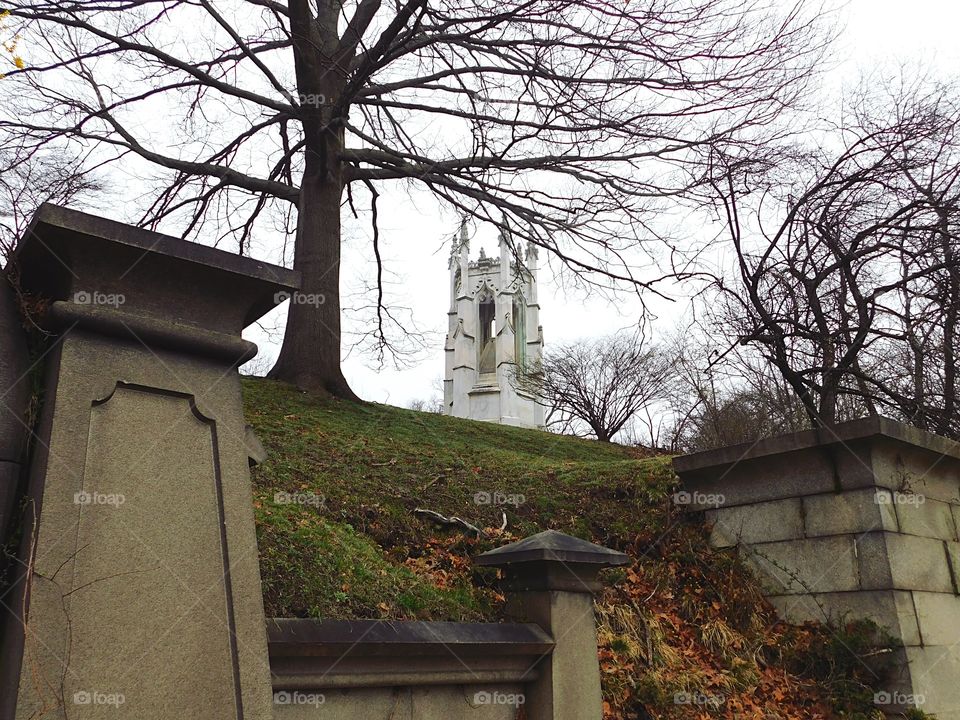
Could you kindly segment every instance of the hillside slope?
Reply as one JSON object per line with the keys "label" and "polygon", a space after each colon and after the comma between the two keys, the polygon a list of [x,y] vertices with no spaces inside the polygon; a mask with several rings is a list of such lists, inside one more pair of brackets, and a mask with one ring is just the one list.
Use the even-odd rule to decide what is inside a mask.
{"label": "hillside slope", "polygon": [[[471,567],[471,555],[550,527],[627,552],[636,564],[606,576],[607,587],[597,601],[606,719],[635,718],[873,718],[870,699],[881,669],[866,661],[879,636],[866,624],[830,629],[815,626],[793,627],[779,622],[760,594],[756,582],[733,555],[708,548],[700,517],[678,515],[668,502],[676,481],[667,458],[646,456],[621,446],[383,406],[315,398],[273,381],[244,379],[246,414],[270,454],[252,473],[267,616],[460,620],[498,620],[502,601],[490,571]],[[460,527],[442,526],[415,509],[456,516],[486,532],[479,538]]]}

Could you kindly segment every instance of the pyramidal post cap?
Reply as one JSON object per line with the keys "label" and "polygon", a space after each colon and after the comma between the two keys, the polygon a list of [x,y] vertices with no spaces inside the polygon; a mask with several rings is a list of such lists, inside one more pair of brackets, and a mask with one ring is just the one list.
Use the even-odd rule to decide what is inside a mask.
{"label": "pyramidal post cap", "polygon": [[481,554],[474,558],[475,564],[494,567],[533,562],[556,562],[574,565],[591,565],[599,567],[628,565],[631,561],[626,554],[553,530],[548,530]]}

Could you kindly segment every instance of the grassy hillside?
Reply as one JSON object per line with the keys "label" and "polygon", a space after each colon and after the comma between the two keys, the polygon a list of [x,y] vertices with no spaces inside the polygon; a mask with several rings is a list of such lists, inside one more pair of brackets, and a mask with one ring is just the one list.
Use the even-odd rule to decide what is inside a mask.
{"label": "grassy hillside", "polygon": [[[709,549],[700,517],[677,514],[668,501],[676,481],[667,458],[646,456],[626,447],[382,406],[314,398],[282,384],[246,378],[244,388],[247,417],[271,455],[253,474],[266,610],[269,616],[465,620],[498,620],[502,601],[492,571],[472,567],[471,555],[544,529],[554,528],[627,552],[636,562],[632,567],[608,573],[606,589],[597,601],[606,718],[786,718],[873,717],[869,702],[880,669],[865,661],[878,641],[877,633],[863,624],[829,630],[816,626],[792,627],[779,622],[760,594],[755,581],[732,554]],[[486,531],[479,538],[461,529],[440,526],[414,513],[417,508],[457,517]]]}

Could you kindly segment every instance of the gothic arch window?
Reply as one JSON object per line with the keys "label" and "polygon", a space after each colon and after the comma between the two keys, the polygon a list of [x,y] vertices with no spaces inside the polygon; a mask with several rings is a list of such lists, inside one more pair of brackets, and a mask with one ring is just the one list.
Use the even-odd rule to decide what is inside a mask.
{"label": "gothic arch window", "polygon": [[522,293],[518,292],[513,297],[512,316],[515,345],[514,354],[516,363],[521,366],[525,364],[526,360],[527,335],[526,326],[526,302]]}
{"label": "gothic arch window", "polygon": [[488,291],[479,297],[477,306],[478,310],[478,325],[479,329],[478,338],[478,369],[480,373],[496,372],[496,354],[495,301],[493,295]]}

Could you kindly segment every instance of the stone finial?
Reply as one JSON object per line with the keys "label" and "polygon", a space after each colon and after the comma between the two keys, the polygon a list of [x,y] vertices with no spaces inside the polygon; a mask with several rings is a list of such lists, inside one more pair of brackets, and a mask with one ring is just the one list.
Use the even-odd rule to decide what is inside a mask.
{"label": "stone finial", "polygon": [[455,267],[458,263],[461,264],[468,262],[469,252],[469,240],[466,217],[461,220],[459,232],[452,239],[449,263],[451,269]]}
{"label": "stone finial", "polygon": [[466,218],[461,221],[459,232],[453,239],[451,250],[451,256],[456,256],[465,248],[469,248],[469,238]]}
{"label": "stone finial", "polygon": [[623,553],[553,530],[547,530],[520,541],[503,546],[477,556],[473,561],[478,565],[504,568],[506,584],[510,590],[563,590],[571,592],[592,592],[598,589],[597,575],[602,568],[630,564],[630,558]]}

